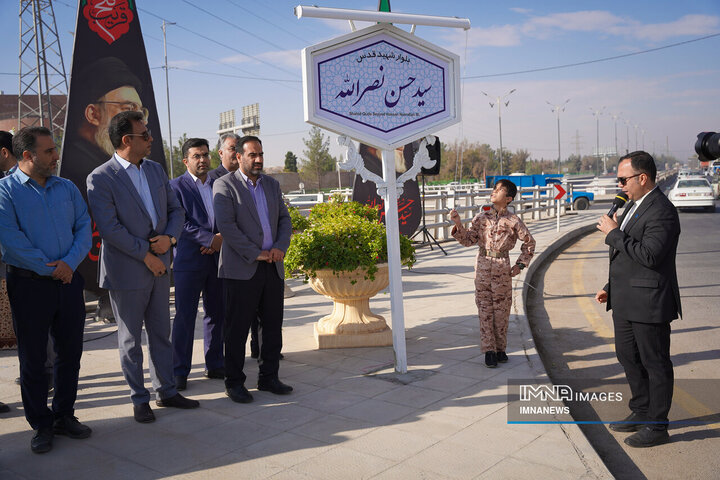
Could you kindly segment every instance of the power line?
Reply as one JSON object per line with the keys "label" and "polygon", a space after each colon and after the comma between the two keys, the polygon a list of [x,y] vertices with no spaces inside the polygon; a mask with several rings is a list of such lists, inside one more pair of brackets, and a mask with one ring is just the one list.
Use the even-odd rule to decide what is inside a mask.
{"label": "power line", "polygon": [[[229,45],[225,44],[200,33],[194,31],[175,22],[176,23],[176,27],[211,42],[228,49],[236,52],[253,59],[272,68],[276,69],[293,76],[296,76],[296,73],[286,70],[271,63],[249,54]],[[146,10],[138,7],[139,10],[161,20],[169,21],[169,20]]]}
{"label": "power line", "polygon": [[249,9],[243,7],[231,0],[226,0],[227,2],[249,14],[275,27],[289,35],[305,43],[306,44],[310,44],[311,42],[276,24],[253,12]]}
{"label": "power line", "polygon": [[644,54],[661,50],[671,48],[720,36],[720,33],[718,33],[663,46],[645,50],[614,56],[580,62],[574,63],[526,70],[510,72],[482,75],[468,76],[462,78],[464,79],[470,79],[485,78],[523,74],[567,68],[597,63]]}
{"label": "power line", "polygon": [[[246,79],[279,82],[301,83],[301,80],[280,79],[274,78],[263,77],[253,76],[247,76],[206,71],[198,70],[182,67],[169,67],[172,69],[207,75],[224,77]],[[152,69],[160,69],[165,67],[160,66],[158,67],[152,67]]]}

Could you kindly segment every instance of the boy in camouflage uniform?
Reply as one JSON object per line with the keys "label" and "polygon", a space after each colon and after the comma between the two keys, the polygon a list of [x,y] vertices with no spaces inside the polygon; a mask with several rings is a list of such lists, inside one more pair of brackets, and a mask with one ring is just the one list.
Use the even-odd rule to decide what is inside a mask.
{"label": "boy in camouflage uniform", "polygon": [[[517,275],[526,267],[533,255],[536,243],[526,226],[516,215],[509,212],[506,208],[518,192],[514,183],[506,179],[500,179],[491,194],[492,208],[475,216],[468,228],[464,227],[457,211],[453,209],[450,213],[450,217],[455,223],[452,234],[458,242],[465,246],[479,245],[479,250],[476,262],[475,299],[478,309],[481,337],[481,349],[485,354],[485,363],[488,368],[495,368],[499,362],[507,362],[508,358],[505,352],[507,343],[507,332],[512,296],[511,278]],[[509,251],[513,249],[518,239],[522,240],[521,253],[514,266],[510,267]]]}

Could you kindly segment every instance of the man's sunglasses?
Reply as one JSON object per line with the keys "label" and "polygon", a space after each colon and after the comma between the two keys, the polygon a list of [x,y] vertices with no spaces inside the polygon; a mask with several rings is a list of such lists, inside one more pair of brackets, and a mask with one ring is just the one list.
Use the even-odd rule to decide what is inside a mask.
{"label": "man's sunglasses", "polygon": [[626,185],[628,180],[638,176],[642,174],[643,173],[639,173],[628,177],[617,177],[617,182],[624,186]]}
{"label": "man's sunglasses", "polygon": [[148,141],[151,136],[151,134],[150,129],[148,129],[142,133],[138,134],[127,134],[124,136],[138,136],[142,137],[144,141]]}

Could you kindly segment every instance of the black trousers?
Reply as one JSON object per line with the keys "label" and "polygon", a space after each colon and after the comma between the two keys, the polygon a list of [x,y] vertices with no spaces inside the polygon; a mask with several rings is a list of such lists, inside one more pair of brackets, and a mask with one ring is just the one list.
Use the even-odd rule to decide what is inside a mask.
{"label": "black trousers", "polygon": [[248,280],[224,279],[225,322],[224,327],[226,387],[230,388],[244,384],[247,376],[243,373],[247,338],[253,320],[258,320],[258,335],[260,355],[259,360],[259,379],[278,378],[279,358],[282,347],[282,329],[284,302],[284,282],[279,276],[274,264],[260,261],[253,277]]}
{"label": "black trousers", "polygon": [[[52,426],[54,419],[74,414],[74,406],[77,395],[78,378],[83,347],[83,334],[85,319],[85,307],[83,295],[84,282],[80,274],[75,271],[71,283],[66,285],[56,280],[44,278],[30,278],[11,271],[7,274],[7,286],[17,340],[20,369],[21,393],[26,419],[33,429]],[[51,411],[48,407],[48,387],[45,369],[49,333],[52,337],[56,358],[54,364],[54,394]]]}
{"label": "black trousers", "polygon": [[670,323],[649,323],[633,322],[621,319],[613,315],[616,353],[618,359],[625,371],[632,395],[628,405],[632,411],[647,417],[650,422],[656,422],[655,428],[666,428],[672,400],[674,379],[673,366],[670,356]]}

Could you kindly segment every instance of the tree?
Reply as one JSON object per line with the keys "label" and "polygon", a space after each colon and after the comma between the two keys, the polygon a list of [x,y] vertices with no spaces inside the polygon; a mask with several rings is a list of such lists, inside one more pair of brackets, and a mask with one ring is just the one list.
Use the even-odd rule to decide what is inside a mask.
{"label": "tree", "polygon": [[335,161],[329,152],[329,144],[330,138],[326,138],[319,127],[313,126],[309,133],[309,139],[302,139],[307,149],[302,151],[306,159],[301,161],[300,168],[300,173],[308,177],[312,176],[317,177],[318,189],[321,189],[321,181],[323,173],[333,171],[335,167]]}
{"label": "tree", "polygon": [[285,159],[284,170],[287,172],[298,172],[297,165],[297,156],[293,152],[289,151],[285,154]]}

